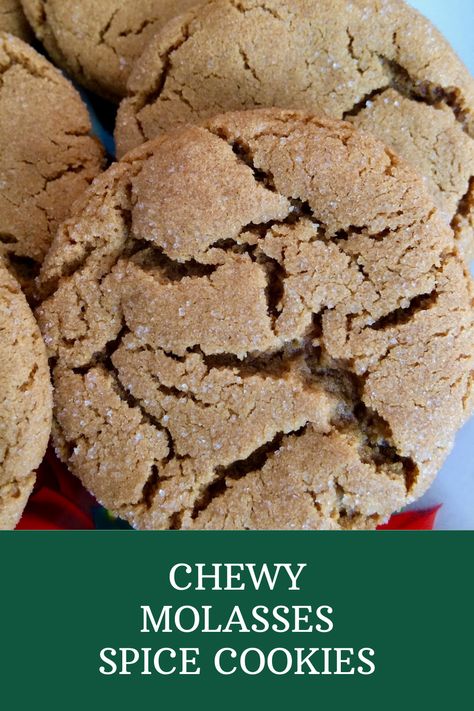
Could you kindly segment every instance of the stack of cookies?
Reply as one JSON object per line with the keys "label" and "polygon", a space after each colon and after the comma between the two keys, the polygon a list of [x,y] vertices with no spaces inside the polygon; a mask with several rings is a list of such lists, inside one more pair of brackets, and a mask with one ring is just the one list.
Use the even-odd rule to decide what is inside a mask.
{"label": "stack of cookies", "polygon": [[[0,527],[13,527],[22,513],[50,434],[59,457],[104,506],[139,529],[372,529],[421,496],[432,483],[474,405],[474,301],[468,262],[474,254],[474,80],[433,25],[400,0],[88,0],[0,0],[0,238]],[[117,160],[105,169],[104,150],[92,133],[88,111],[71,81],[102,99],[89,97],[107,118],[118,104],[115,126]]]}

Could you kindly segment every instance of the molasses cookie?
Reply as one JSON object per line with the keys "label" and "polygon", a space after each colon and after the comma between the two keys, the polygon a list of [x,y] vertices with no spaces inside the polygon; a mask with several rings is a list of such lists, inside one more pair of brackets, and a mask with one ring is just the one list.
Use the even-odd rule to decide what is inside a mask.
{"label": "molasses cookie", "polygon": [[20,0],[0,0],[0,32],[4,32],[15,35],[26,41],[30,39],[32,35],[30,28],[23,12]]}
{"label": "molasses cookie", "polygon": [[0,72],[2,83],[0,95],[0,254],[4,255],[10,267],[30,295],[33,290],[33,281],[48,249],[58,224],[69,214],[71,205],[102,169],[103,151],[97,140],[90,135],[91,126],[87,109],[71,84],[48,61],[19,39],[10,35],[0,34]]}
{"label": "molasses cookie", "polygon": [[99,0],[22,0],[25,12],[37,36],[41,40],[52,59],[76,80],[87,88],[111,100],[118,101],[125,93],[126,83],[135,59],[140,55],[147,42],[157,30],[178,13],[186,11],[195,4],[198,0]]}
{"label": "molasses cookie", "polygon": [[45,347],[37,324],[20,288],[0,261],[0,529],[10,529],[16,526],[35,482],[35,470],[42,461],[50,434],[52,404],[50,379]]}
{"label": "molasses cookie", "polygon": [[451,448],[455,434],[469,414],[472,403],[474,355],[474,316],[471,280],[453,245],[452,233],[413,171],[373,136],[359,132],[350,124],[288,111],[264,110],[222,115],[202,125],[180,128],[136,149],[100,177],[84,197],[81,208],[60,229],[41,271],[41,281],[50,294],[36,312],[55,367],[55,444],[67,465],[105,506],[140,528],[372,528],[426,491]]}
{"label": "molasses cookie", "polygon": [[214,0],[171,21],[150,43],[132,71],[128,84],[129,96],[120,106],[115,137],[120,155],[172,126],[197,121],[223,111],[257,107],[298,108],[350,120],[360,128],[373,132],[425,176],[426,184],[446,220],[450,223],[468,258],[474,256],[474,81],[449,45],[429,21],[400,0],[225,0]]}

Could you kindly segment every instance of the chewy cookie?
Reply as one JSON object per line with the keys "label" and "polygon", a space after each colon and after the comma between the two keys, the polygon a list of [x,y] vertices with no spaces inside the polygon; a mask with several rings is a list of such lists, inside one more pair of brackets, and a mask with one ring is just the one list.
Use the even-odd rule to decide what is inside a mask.
{"label": "chewy cookie", "polygon": [[38,326],[19,287],[0,260],[0,529],[10,529],[16,526],[35,482],[35,469],[39,466],[46,450],[51,428],[52,401],[49,371],[45,349]]}
{"label": "chewy cookie", "polygon": [[141,54],[145,45],[157,30],[178,13],[186,11],[199,0],[22,0],[25,12],[37,36],[41,40],[52,59],[82,85],[106,98],[117,101],[125,95],[126,83],[135,59]]}
{"label": "chewy cookie", "polygon": [[223,115],[200,126],[180,128],[134,150],[97,180],[84,197],[81,209],[60,229],[41,271],[42,284],[52,295],[37,309],[41,328],[55,365],[55,442],[64,461],[102,503],[139,528],[371,528],[426,490],[451,448],[455,433],[471,411],[473,386],[474,332],[471,280],[453,246],[452,234],[412,171],[372,135],[357,132],[350,124],[275,109]]}
{"label": "chewy cookie", "polygon": [[436,202],[453,229],[468,258],[474,257],[474,81],[446,41],[427,20],[400,0],[216,0],[173,20],[151,40],[132,72],[128,86],[130,96],[120,106],[115,137],[120,155],[172,126],[196,121],[223,111],[266,106],[303,109],[353,121],[357,127],[371,131],[420,171]]}
{"label": "chewy cookie", "polygon": [[20,0],[0,0],[0,32],[6,32],[17,36],[25,40],[29,40],[32,35],[30,28],[23,12]]}
{"label": "chewy cookie", "polygon": [[25,43],[10,35],[0,34],[0,72],[2,83],[0,95],[0,253],[6,257],[12,270],[29,294],[33,289],[33,280],[49,246],[58,224],[69,214],[71,205],[101,170],[103,161],[103,151],[97,140],[89,135],[91,127],[87,110],[73,86],[51,64]]}

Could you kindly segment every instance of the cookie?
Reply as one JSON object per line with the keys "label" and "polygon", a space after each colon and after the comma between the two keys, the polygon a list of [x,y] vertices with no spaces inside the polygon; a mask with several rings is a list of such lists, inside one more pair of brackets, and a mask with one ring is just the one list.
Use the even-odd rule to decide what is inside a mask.
{"label": "cookie", "polygon": [[151,40],[129,78],[129,96],[120,106],[115,137],[120,155],[173,126],[206,118],[222,111],[268,106],[303,109],[353,121],[359,128],[372,131],[423,174],[434,200],[452,227],[468,258],[474,256],[474,81],[448,44],[428,21],[400,0],[248,0],[216,0],[173,20]]}
{"label": "cookie", "polygon": [[0,0],[0,32],[6,32],[17,36],[27,41],[31,39],[32,33],[24,14],[23,11],[20,0]]}
{"label": "cookie", "polygon": [[0,72],[2,83],[0,94],[0,253],[7,259],[12,270],[29,294],[33,292],[33,283],[59,223],[69,214],[71,205],[102,169],[103,161],[103,150],[98,141],[90,135],[91,126],[87,109],[71,84],[45,59],[22,41],[10,35],[0,34]]}
{"label": "cookie", "polygon": [[178,13],[186,11],[196,4],[197,0],[93,0],[22,0],[25,12],[36,34],[53,60],[83,86],[113,101],[118,101],[125,95],[126,83],[135,59],[140,55],[147,42],[157,30]]}
{"label": "cookie", "polygon": [[427,489],[452,446],[455,433],[472,408],[474,352],[474,312],[471,280],[453,244],[452,234],[413,171],[373,136],[357,132],[350,123],[318,119],[296,112],[262,110],[223,115],[204,124],[176,129],[136,149],[104,173],[84,196],[81,208],[59,231],[41,271],[42,284],[51,294],[36,311],[55,369],[55,444],[62,459],[105,506],[138,528],[372,528]]}
{"label": "cookie", "polygon": [[16,526],[35,482],[35,469],[39,466],[46,450],[51,428],[52,400],[50,378],[45,347],[38,326],[19,286],[0,261],[0,529],[10,529]]}

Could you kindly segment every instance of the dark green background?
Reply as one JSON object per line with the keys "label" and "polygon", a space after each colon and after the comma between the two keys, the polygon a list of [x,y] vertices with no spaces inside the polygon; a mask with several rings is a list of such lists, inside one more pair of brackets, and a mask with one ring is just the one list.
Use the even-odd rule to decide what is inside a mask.
{"label": "dark green background", "polygon": [[[473,696],[473,567],[474,533],[393,532],[379,533],[146,533],[124,532],[64,533],[19,532],[0,534],[1,579],[0,592],[0,707],[18,710],[38,708],[64,711],[108,709],[249,709],[306,707],[328,709],[432,709],[463,708]],[[239,603],[244,610],[256,604],[332,604],[335,629],[331,634],[232,634],[228,635],[140,634],[142,603],[158,609],[165,604],[211,604],[224,611]],[[222,646],[271,648],[277,646],[374,647],[376,672],[371,676],[221,676],[213,669],[213,652]],[[168,570],[174,562],[216,562],[308,562],[308,567],[300,578],[302,591],[290,593],[282,586],[273,592],[174,592],[168,584]],[[106,646],[119,647],[200,646],[201,676],[103,676],[98,673],[100,649]]]}

